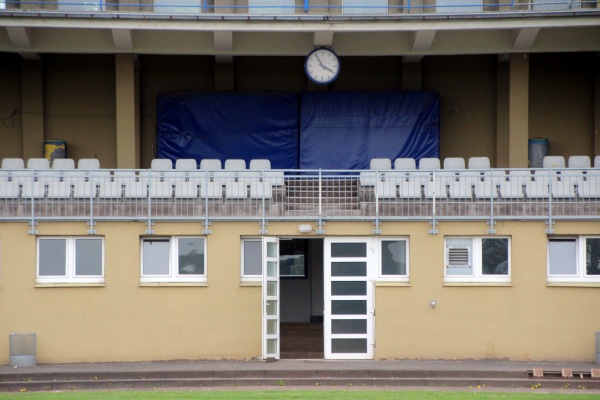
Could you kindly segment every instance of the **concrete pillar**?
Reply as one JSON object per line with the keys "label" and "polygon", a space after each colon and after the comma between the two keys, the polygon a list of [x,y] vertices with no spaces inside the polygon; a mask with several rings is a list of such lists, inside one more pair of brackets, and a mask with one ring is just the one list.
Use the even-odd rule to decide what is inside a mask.
{"label": "concrete pillar", "polygon": [[22,81],[21,100],[23,113],[22,114],[22,127],[23,133],[22,156],[25,160],[29,158],[36,158],[43,157],[44,127],[44,101],[42,60],[22,60]]}
{"label": "concrete pillar", "polygon": [[[594,156],[600,155],[600,53],[597,54],[595,65],[595,78],[594,101]],[[593,164],[593,158],[592,161]]]}
{"label": "concrete pillar", "polygon": [[402,62],[402,90],[423,90],[422,81],[422,61],[418,61],[416,62]]}
{"label": "concrete pillar", "polygon": [[499,56],[497,66],[497,109],[496,114],[496,162],[495,167],[500,168],[509,168],[509,129],[508,125],[509,119],[508,113],[509,97],[509,67],[508,56]]}
{"label": "concrete pillar", "polygon": [[511,54],[509,64],[509,91],[508,114],[509,118],[508,123],[508,156],[510,168],[524,168],[528,167],[528,144],[529,94],[529,54]]}
{"label": "concrete pillar", "polygon": [[115,54],[116,81],[116,128],[117,168],[140,168],[140,141],[139,118],[139,103],[137,75],[135,58],[133,54]]}

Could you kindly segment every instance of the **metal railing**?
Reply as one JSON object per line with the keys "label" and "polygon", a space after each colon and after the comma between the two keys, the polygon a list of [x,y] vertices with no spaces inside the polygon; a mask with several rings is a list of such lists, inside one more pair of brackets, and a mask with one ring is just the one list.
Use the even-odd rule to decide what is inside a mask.
{"label": "metal railing", "polygon": [[325,5],[312,1],[306,0],[302,3],[295,2],[251,1],[246,5],[219,4],[219,1],[199,0],[157,0],[145,2],[138,0],[111,1],[103,0],[60,0],[56,2],[33,0],[2,0],[0,4],[0,11],[49,12],[58,11],[63,13],[104,14],[118,14],[143,13],[169,15],[218,15],[222,16],[236,15],[284,17],[310,15],[319,15],[355,18],[371,17],[376,18],[406,14],[474,14],[523,12],[530,13],[561,11],[575,12],[598,9],[598,0],[516,0],[487,1],[479,0],[463,0],[459,2],[444,0],[430,2],[422,0],[408,0],[404,2],[390,2],[386,5],[366,1],[348,3],[340,2],[334,5]]}
{"label": "metal railing", "polygon": [[96,221],[145,221],[151,234],[154,221],[198,221],[205,225],[206,234],[211,221],[228,220],[259,221],[263,229],[270,221],[299,220],[316,220],[320,226],[326,220],[353,221],[373,221],[375,233],[381,233],[380,224],[385,221],[422,220],[431,222],[433,234],[438,222],[444,220],[468,221],[473,220],[488,221],[493,234],[496,220],[542,220],[547,222],[549,233],[555,220],[600,220],[600,169],[511,169],[468,170],[356,171],[308,170],[268,170],[264,171],[202,170],[3,170],[0,182],[0,221],[26,221],[32,226],[31,233],[35,233],[35,225],[40,221],[87,221],[93,234]]}

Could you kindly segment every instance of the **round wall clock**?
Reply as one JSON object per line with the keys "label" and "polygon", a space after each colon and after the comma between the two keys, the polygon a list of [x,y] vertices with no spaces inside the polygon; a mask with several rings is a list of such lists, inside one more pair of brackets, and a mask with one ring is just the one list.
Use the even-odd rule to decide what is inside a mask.
{"label": "round wall clock", "polygon": [[315,49],[310,53],[308,55],[305,62],[305,72],[310,80],[318,84],[328,84],[334,81],[339,74],[340,68],[340,63],[337,55],[332,49],[322,47]]}

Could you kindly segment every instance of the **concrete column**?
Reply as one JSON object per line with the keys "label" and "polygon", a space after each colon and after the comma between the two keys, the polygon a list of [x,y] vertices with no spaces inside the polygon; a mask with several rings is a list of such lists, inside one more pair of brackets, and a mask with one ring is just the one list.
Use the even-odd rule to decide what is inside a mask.
{"label": "concrete column", "polygon": [[22,148],[22,157],[26,160],[29,158],[36,158],[43,157],[44,127],[44,100],[42,60],[22,60],[22,88],[21,92],[22,114],[22,137],[23,141]]}
{"label": "concrete column", "polygon": [[509,168],[509,129],[508,125],[509,119],[508,113],[509,97],[509,67],[508,56],[499,56],[497,67],[497,100],[496,133],[496,160],[495,167],[500,168]]}
{"label": "concrete column", "polygon": [[422,90],[422,64],[421,60],[416,62],[402,62],[402,86],[403,90]]}
{"label": "concrete column", "polygon": [[116,128],[117,168],[140,168],[140,141],[139,118],[139,103],[137,75],[135,58],[133,54],[115,54],[116,81]]}
{"label": "concrete column", "polygon": [[[594,156],[600,155],[600,53],[597,53],[595,65],[595,79],[594,102]],[[592,161],[593,164],[593,158]]]}
{"label": "concrete column", "polygon": [[509,96],[508,113],[509,117],[508,124],[508,156],[510,168],[524,168],[528,167],[528,150],[529,88],[529,54],[512,54],[510,58],[509,67]]}

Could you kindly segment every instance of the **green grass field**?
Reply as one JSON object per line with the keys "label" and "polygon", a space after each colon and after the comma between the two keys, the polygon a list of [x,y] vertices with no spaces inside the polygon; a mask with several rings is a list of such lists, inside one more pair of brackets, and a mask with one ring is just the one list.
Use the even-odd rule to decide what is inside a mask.
{"label": "green grass field", "polygon": [[481,400],[496,399],[519,400],[547,400],[583,400],[600,399],[600,395],[581,392],[575,392],[567,394],[551,393],[545,393],[538,389],[527,392],[514,392],[510,393],[473,391],[466,392],[438,391],[418,391],[388,390],[384,391],[366,390],[274,390],[230,391],[205,389],[201,391],[114,391],[92,392],[60,392],[56,393],[40,392],[30,392],[4,393],[0,394],[0,400],[24,400],[28,399],[37,400],[55,399],[78,400],[182,400],[231,400],[235,399],[252,400],[295,400],[299,399],[322,400],[416,400],[453,400],[472,399]]}

